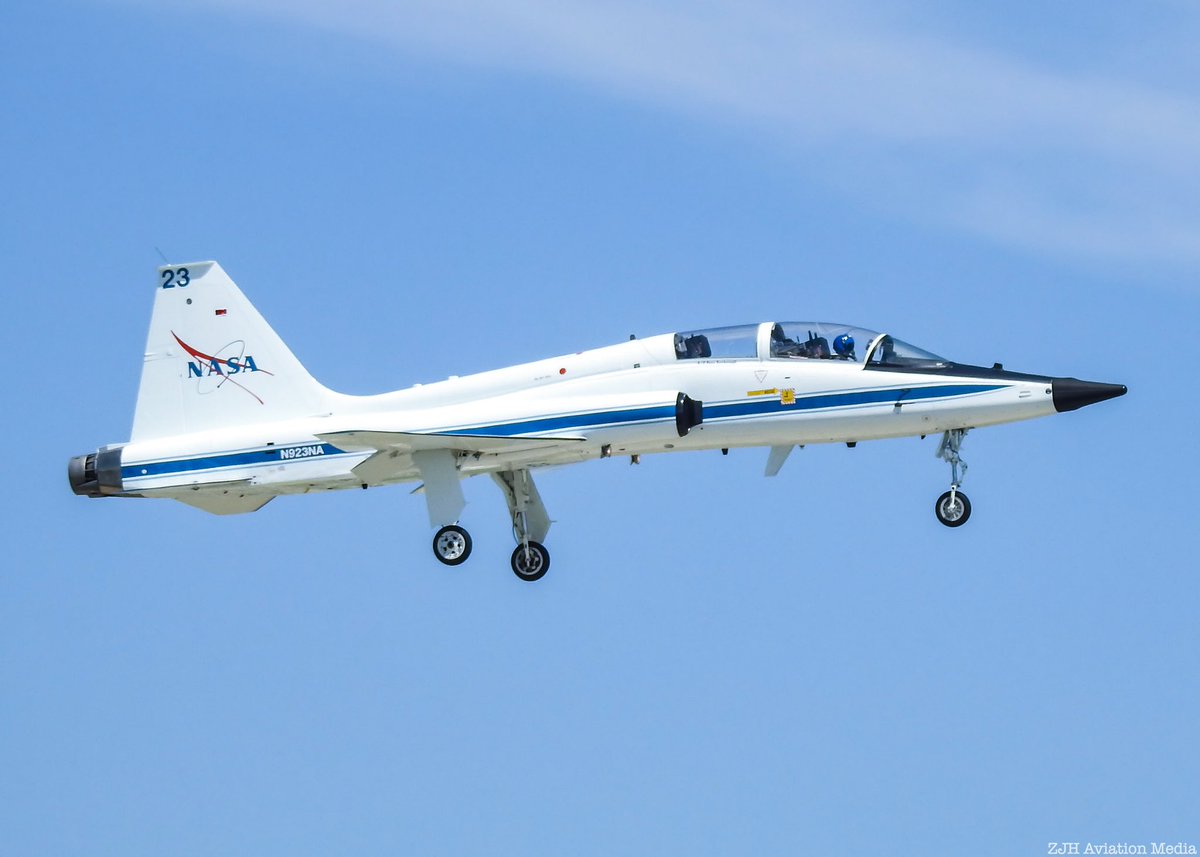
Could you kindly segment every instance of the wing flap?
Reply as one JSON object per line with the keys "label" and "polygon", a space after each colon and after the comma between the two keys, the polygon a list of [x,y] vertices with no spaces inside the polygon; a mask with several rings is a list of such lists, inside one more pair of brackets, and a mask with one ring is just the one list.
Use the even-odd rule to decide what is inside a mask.
{"label": "wing flap", "polygon": [[375,454],[368,457],[353,468],[354,475],[364,483],[373,484],[384,483],[416,467],[415,454],[440,451],[519,458],[530,454],[549,453],[575,447],[585,439],[577,437],[514,437],[374,431],[362,430],[319,434],[318,438],[347,451],[375,450]]}

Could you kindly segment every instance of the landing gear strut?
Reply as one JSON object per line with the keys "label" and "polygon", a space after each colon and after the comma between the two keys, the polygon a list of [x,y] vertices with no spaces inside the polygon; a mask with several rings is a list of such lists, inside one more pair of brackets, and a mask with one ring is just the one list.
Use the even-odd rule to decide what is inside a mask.
{"label": "landing gear strut", "polygon": [[968,469],[966,463],[961,459],[960,448],[968,429],[953,429],[945,432],[936,453],[936,457],[943,459],[951,465],[952,475],[950,490],[942,494],[935,503],[935,515],[942,524],[948,527],[958,527],[966,523],[971,513],[971,505],[969,499],[959,489]]}
{"label": "landing gear strut", "polygon": [[436,558],[445,565],[454,566],[461,564],[469,557],[472,550],[472,541],[468,532],[460,526],[454,525],[447,525],[438,530],[433,540],[432,546]]}
{"label": "landing gear strut", "polygon": [[514,538],[518,543],[511,557],[511,568],[521,580],[532,582],[544,576],[550,565],[550,554],[541,542],[546,536],[551,524],[531,475],[527,469],[492,474],[494,479],[504,492],[512,520]]}

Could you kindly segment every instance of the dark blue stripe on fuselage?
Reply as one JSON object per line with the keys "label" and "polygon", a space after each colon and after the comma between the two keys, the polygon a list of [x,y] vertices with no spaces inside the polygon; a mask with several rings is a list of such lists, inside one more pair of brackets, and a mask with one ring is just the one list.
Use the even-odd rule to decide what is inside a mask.
{"label": "dark blue stripe on fuselage", "polygon": [[[240,467],[284,461],[302,461],[346,452],[328,443],[313,443],[278,447],[270,447],[254,451],[219,454],[204,457],[135,464],[122,467],[122,479],[130,479],[228,467]],[[296,451],[320,448],[320,453],[308,455],[297,455]]]}
{"label": "dark blue stripe on fuselage", "polygon": [[887,403],[904,403],[927,399],[976,394],[1001,389],[1006,385],[990,384],[986,385],[940,385],[931,387],[899,388],[826,394],[802,397],[797,397],[794,404],[784,405],[779,398],[758,397],[748,401],[708,405],[704,407],[704,421],[720,419],[766,415],[789,412],[851,407]]}
{"label": "dark blue stripe on fuselage", "polygon": [[511,423],[459,429],[441,430],[431,433],[440,435],[463,436],[504,437],[525,434],[543,434],[551,432],[660,420],[675,419],[675,406],[655,406],[643,408],[580,414],[543,418]]}
{"label": "dark blue stripe on fuselage", "polygon": [[[783,405],[778,397],[754,397],[739,401],[704,405],[704,421],[781,414],[791,412],[850,407],[884,403],[904,402],[968,395],[1003,389],[1003,384],[981,385],[939,385],[928,387],[900,388],[847,392],[798,397],[794,404]],[[440,430],[437,434],[460,436],[509,436],[546,433],[611,425],[674,419],[675,409],[671,405],[657,407],[561,416],[459,429]]]}
{"label": "dark blue stripe on fuselage", "polygon": [[[947,385],[847,392],[798,397],[794,404],[785,405],[776,397],[754,397],[743,401],[713,404],[704,406],[704,422],[711,421],[888,403],[904,403],[935,398],[949,398],[993,391],[1008,386],[1003,384],[982,384],[978,385]],[[500,424],[436,431],[428,434],[468,437],[509,437],[528,434],[535,435],[599,427],[674,420],[676,409],[672,406],[649,407],[550,417]],[[231,467],[243,467],[261,464],[303,460],[346,453],[330,443],[313,443],[229,453],[193,458],[135,464],[122,467],[122,479],[133,479]],[[313,455],[294,455],[296,450],[311,450],[320,447],[321,453]]]}

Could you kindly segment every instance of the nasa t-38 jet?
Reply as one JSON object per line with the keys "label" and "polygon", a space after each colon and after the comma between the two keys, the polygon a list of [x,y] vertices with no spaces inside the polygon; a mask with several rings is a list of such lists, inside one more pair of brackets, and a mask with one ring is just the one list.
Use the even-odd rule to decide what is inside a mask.
{"label": "nasa t-38 jet", "polygon": [[936,454],[951,466],[951,486],[935,502],[936,518],[950,528],[966,523],[972,508],[960,485],[966,470],[959,451],[969,429],[1067,411],[1125,394],[1126,386],[957,364],[880,332],[825,322],[772,322],[670,333],[378,395],[354,396],[336,393],[317,383],[216,262],[161,267],[130,440],[69,460],[68,475],[73,492],[84,496],[170,498],[218,515],[256,511],[276,496],[419,481],[427,504],[436,558],[448,566],[463,563],[472,552],[471,536],[458,524],[465,504],[460,479],[487,473],[506,497],[516,542],[511,567],[522,580],[539,580],[551,563],[543,543],[552,524],[532,477],[534,469],[617,455],[637,460],[646,453],[767,446],[766,476],[776,475],[796,445],[942,434]]}

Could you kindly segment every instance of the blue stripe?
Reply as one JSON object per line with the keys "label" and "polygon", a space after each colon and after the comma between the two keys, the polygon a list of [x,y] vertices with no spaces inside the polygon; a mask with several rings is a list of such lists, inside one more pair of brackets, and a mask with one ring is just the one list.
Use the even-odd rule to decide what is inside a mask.
{"label": "blue stripe", "polygon": [[817,395],[797,398],[794,404],[785,405],[777,398],[759,397],[746,402],[736,402],[708,405],[703,408],[705,421],[736,417],[743,417],[832,408],[841,408],[886,403],[905,403],[919,400],[976,394],[1004,388],[1005,384],[987,385],[944,385],[916,388],[899,388]]}
{"label": "blue stripe", "polygon": [[[977,385],[951,385],[859,391],[798,397],[794,404],[783,405],[778,397],[756,397],[738,401],[707,404],[703,408],[704,422],[719,420],[833,408],[841,408],[884,403],[904,403],[935,398],[945,398],[983,393],[1005,388],[1003,384]],[[524,434],[537,434],[626,423],[674,419],[675,411],[673,405],[647,408],[582,414],[430,432],[436,434],[473,437],[506,437]]]}
{"label": "blue stripe", "polygon": [[[775,397],[756,397],[743,401],[715,403],[704,407],[704,422],[718,420],[885,403],[901,403],[938,398],[948,398],[994,391],[1008,386],[1003,384],[951,385],[848,392],[800,397],[792,405],[784,405]],[[428,432],[424,434],[469,437],[510,437],[526,434],[541,435],[552,432],[670,420],[674,419],[675,407],[667,405],[541,418],[516,422]],[[122,480],[231,467],[243,467],[287,461],[299,461],[347,453],[331,444],[323,442],[321,455],[283,460],[279,454],[282,450],[311,448],[318,444],[297,444],[194,458],[136,464],[122,467]]]}
{"label": "blue stripe", "polygon": [[529,433],[540,434],[557,431],[570,430],[658,420],[674,419],[675,409],[673,405],[620,410],[542,418],[512,423],[434,431],[428,434],[460,436],[506,437]]}
{"label": "blue stripe", "polygon": [[241,467],[277,463],[282,460],[293,461],[310,460],[346,452],[328,443],[319,444],[323,452],[319,455],[307,456],[302,458],[282,459],[279,454],[281,450],[294,449],[302,449],[319,445],[313,443],[265,448],[248,452],[228,453],[203,457],[136,464],[122,467],[122,480],[229,467]]}

